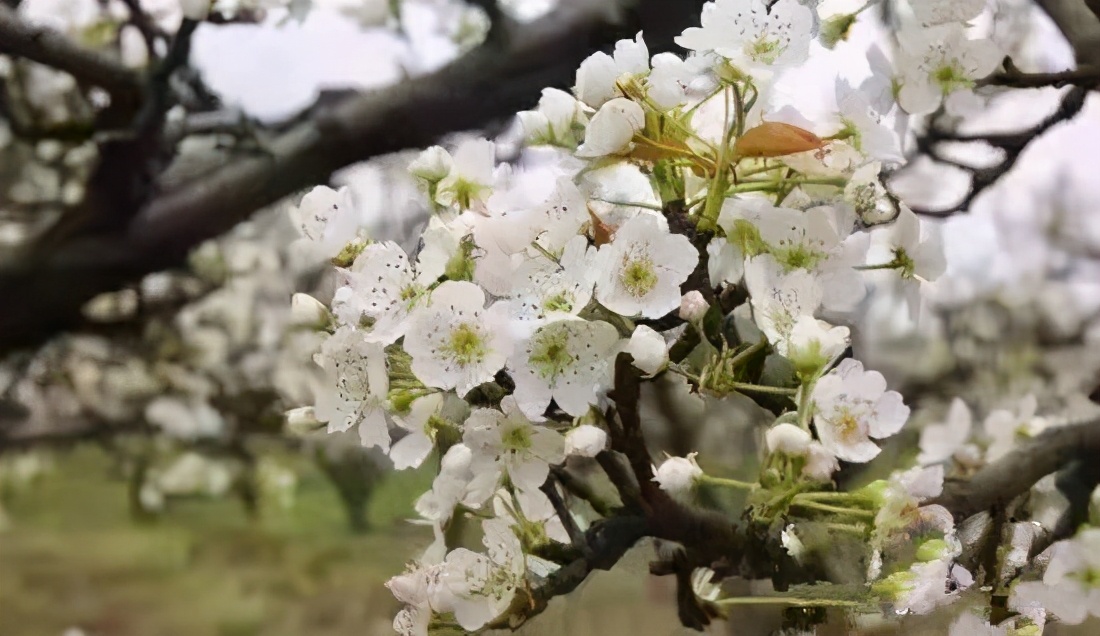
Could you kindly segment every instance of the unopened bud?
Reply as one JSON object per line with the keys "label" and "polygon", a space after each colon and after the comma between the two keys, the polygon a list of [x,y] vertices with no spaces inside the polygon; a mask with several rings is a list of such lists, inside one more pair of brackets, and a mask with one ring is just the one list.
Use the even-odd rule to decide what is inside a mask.
{"label": "unopened bud", "polygon": [[321,428],[325,425],[317,419],[314,411],[314,407],[309,406],[289,410],[285,414],[285,427],[288,433],[299,436],[308,434]]}
{"label": "unopened bud", "polygon": [[318,300],[305,293],[294,293],[291,300],[291,322],[294,326],[315,329],[326,329],[331,322],[332,317],[328,308]]}
{"label": "unopened bud", "polygon": [[709,309],[709,306],[700,292],[696,290],[692,290],[682,296],[678,315],[682,319],[689,322],[694,323],[701,321]]}

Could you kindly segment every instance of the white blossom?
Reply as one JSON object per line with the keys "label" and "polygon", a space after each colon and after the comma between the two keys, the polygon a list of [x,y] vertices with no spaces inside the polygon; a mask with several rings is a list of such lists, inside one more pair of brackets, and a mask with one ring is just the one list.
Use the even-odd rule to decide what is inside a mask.
{"label": "white blossom", "polygon": [[652,377],[665,368],[669,361],[668,345],[662,335],[646,325],[637,326],[623,349],[624,352],[631,354],[634,366],[644,372],[647,377]]}
{"label": "white blossom", "polygon": [[679,307],[680,286],[696,267],[699,256],[689,239],[679,234],[673,234],[653,215],[640,215],[619,226],[611,242],[600,247],[596,258],[595,267],[599,273],[596,283],[596,299],[609,309],[625,316],[661,317]]}
{"label": "white blossom", "polygon": [[973,88],[976,81],[990,75],[1002,61],[1004,53],[989,39],[968,39],[962,25],[949,24],[939,27],[903,32],[901,54],[898,66],[902,74],[899,80],[900,86],[897,96],[899,105],[911,114],[926,114],[938,108],[944,97],[958,90]]}
{"label": "white blossom", "polygon": [[453,154],[453,164],[448,174],[438,182],[435,195],[436,202],[444,206],[454,206],[461,210],[482,207],[492,192],[494,176],[494,167],[495,147],[493,142],[483,139],[471,139],[461,142]]}
{"label": "white blossom", "polygon": [[645,112],[637,103],[625,98],[615,98],[603,104],[593,117],[587,128],[583,144],[575,150],[578,157],[591,158],[628,153],[633,147],[632,138],[645,127]]}
{"label": "white blossom", "polygon": [[345,284],[336,291],[332,302],[334,313],[340,323],[361,329],[367,341],[389,344],[404,335],[410,320],[410,312],[422,302],[426,295],[428,285],[438,276],[414,271],[404,250],[393,241],[367,245],[356,259],[350,270],[343,270]]}
{"label": "white blossom", "polygon": [[574,92],[579,100],[594,108],[599,108],[605,103],[620,94],[616,84],[625,78],[646,73],[649,69],[649,54],[641,33],[633,40],[620,40],[616,45],[613,55],[602,52],[595,53],[582,62],[577,72]]}
{"label": "white blossom", "polygon": [[691,290],[681,297],[680,307],[678,315],[683,320],[694,323],[701,321],[706,314],[710,307],[707,303],[702,294],[697,290]]}
{"label": "white blossom", "polygon": [[607,448],[608,437],[606,431],[596,426],[584,424],[567,432],[565,438],[565,452],[566,456],[594,457]]}
{"label": "white blossom", "polygon": [[318,419],[328,423],[328,432],[343,432],[356,425],[362,446],[376,446],[384,450],[389,450],[388,418],[385,407],[389,386],[385,354],[382,345],[367,342],[362,333],[350,327],[341,327],[324,342],[316,360],[324,369],[327,382],[317,398],[315,412]]}
{"label": "white blossom", "polygon": [[302,237],[317,247],[319,253],[328,258],[335,257],[358,235],[359,220],[352,202],[350,190],[346,187],[335,190],[326,186],[317,186],[304,196],[298,206],[290,208],[290,216]]}
{"label": "white blossom", "polygon": [[769,451],[781,453],[791,456],[802,456],[808,454],[812,438],[809,432],[791,423],[780,423],[768,430],[765,435],[765,442]]}
{"label": "white blossom", "polygon": [[483,470],[505,472],[517,489],[538,489],[548,477],[550,464],[558,464],[564,461],[564,440],[560,434],[550,429],[533,423],[520,411],[515,399],[508,396],[500,403],[503,411],[483,408],[474,410],[465,423],[464,443],[471,449],[473,456],[471,467],[476,472]]}
{"label": "white blossom", "polygon": [[571,149],[576,148],[579,142],[577,129],[583,127],[587,122],[582,103],[568,93],[554,88],[544,88],[536,110],[519,112],[517,116],[523,128],[528,143],[532,145],[552,145]]}
{"label": "white blossom", "polygon": [[486,555],[459,548],[448,554],[440,575],[440,586],[445,589],[448,599],[446,605],[462,628],[469,631],[477,630],[504,612],[510,605],[517,590],[522,585],[526,568],[521,544],[506,522],[500,519],[489,519],[482,522],[484,537],[483,542],[487,549]]}
{"label": "white blossom", "polygon": [[818,380],[813,390],[814,420],[820,440],[827,449],[841,459],[852,462],[867,462],[879,454],[880,450],[869,438],[881,439],[897,433],[908,419],[909,409],[896,391],[886,391],[886,381],[880,373],[873,371],[864,371],[862,363],[852,359],[845,359],[831,372]]}
{"label": "white blossom", "polygon": [[676,499],[684,500],[688,498],[693,491],[697,481],[703,474],[695,459],[696,453],[690,453],[685,457],[669,457],[656,469],[653,480],[657,482],[660,488]]}
{"label": "white blossom", "polygon": [[713,51],[748,69],[792,66],[805,61],[808,55],[813,17],[810,9],[795,0],[780,0],[769,7],[764,0],[718,0],[703,5],[702,26],[689,28],[675,40],[682,47],[696,51]]}
{"label": "white blossom", "polygon": [[412,357],[412,370],[424,384],[441,389],[455,389],[462,396],[480,384],[491,381],[512,352],[513,340],[509,329],[508,304],[500,301],[485,309],[485,294],[477,285],[463,281],[448,281],[441,284],[432,292],[428,304],[416,309],[409,317],[410,324],[404,340],[404,348]]}
{"label": "white blossom", "polygon": [[582,416],[607,388],[611,381],[610,352],[619,340],[617,330],[607,322],[576,320],[554,321],[539,328],[527,339],[517,345],[507,365],[515,383],[515,399],[522,411],[531,417],[540,418],[553,399],[561,409],[573,416]]}
{"label": "white blossom", "polygon": [[944,422],[925,426],[921,431],[919,443],[920,451],[917,460],[921,465],[926,465],[944,462],[952,458],[955,453],[962,448],[970,436],[972,421],[972,415],[969,408],[963,400],[957,397],[952,402]]}

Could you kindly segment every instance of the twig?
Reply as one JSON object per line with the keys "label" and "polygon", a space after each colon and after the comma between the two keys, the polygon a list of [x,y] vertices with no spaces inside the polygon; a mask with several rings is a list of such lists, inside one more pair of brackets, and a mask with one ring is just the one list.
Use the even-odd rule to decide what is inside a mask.
{"label": "twig", "polygon": [[4,4],[0,4],[0,52],[23,58],[67,72],[78,80],[101,87],[113,94],[137,94],[143,89],[140,75],[104,54],[79,47],[62,34],[52,29],[27,23],[18,16],[15,11]]}
{"label": "twig", "polygon": [[556,477],[551,475],[540,489],[548,498],[562,523],[569,537],[574,548],[587,558],[591,557],[591,549],[568,508],[556,488]]}
{"label": "twig", "polygon": [[[1032,142],[1058,124],[1071,120],[1081,112],[1091,88],[1079,85],[1066,92],[1054,113],[1048,116],[1031,128],[1015,133],[979,135],[961,135],[938,129],[933,124],[927,134],[917,138],[917,148],[937,162],[953,166],[970,174],[971,180],[965,196],[952,207],[934,209],[912,206],[915,213],[931,216],[944,217],[968,210],[975,199],[1014,167],[1022,153]],[[981,142],[1004,152],[1004,157],[994,166],[977,168],[943,157],[937,148],[940,142]]]}

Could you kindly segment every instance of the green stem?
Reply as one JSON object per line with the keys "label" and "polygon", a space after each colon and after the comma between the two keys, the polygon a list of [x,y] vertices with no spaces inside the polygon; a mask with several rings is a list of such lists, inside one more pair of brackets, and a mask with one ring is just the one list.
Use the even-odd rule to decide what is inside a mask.
{"label": "green stem", "polygon": [[876,515],[873,511],[830,505],[811,501],[800,501],[797,494],[790,503],[792,507],[796,506],[801,508],[840,515],[844,515],[873,520]]}
{"label": "green stem", "polygon": [[856,601],[837,599],[803,599],[794,597],[766,596],[750,597],[732,597],[718,600],[714,603],[721,605],[749,605],[753,604],[770,605],[779,604],[806,607],[857,607],[861,604]]}
{"label": "green stem", "polygon": [[792,396],[797,393],[797,389],[754,384],[741,382],[731,382],[726,386],[739,391]]}
{"label": "green stem", "polygon": [[746,490],[753,490],[758,484],[732,479],[715,477],[704,474],[697,478],[697,481],[702,484]]}

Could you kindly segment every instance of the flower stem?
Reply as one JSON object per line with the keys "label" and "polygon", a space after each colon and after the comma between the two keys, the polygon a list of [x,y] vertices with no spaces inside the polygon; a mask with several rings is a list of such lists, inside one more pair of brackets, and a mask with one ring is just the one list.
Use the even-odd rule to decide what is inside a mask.
{"label": "flower stem", "polygon": [[792,396],[797,393],[797,389],[754,384],[741,382],[730,382],[727,386],[738,391],[782,395]]}
{"label": "flower stem", "polygon": [[697,481],[702,484],[746,490],[750,490],[756,487],[756,483],[747,482],[733,479],[715,477],[704,474],[697,478]]}
{"label": "flower stem", "polygon": [[720,605],[749,605],[754,604],[769,605],[780,604],[804,607],[857,607],[861,604],[856,601],[837,599],[806,599],[794,597],[774,596],[749,596],[747,597],[733,597],[721,599],[714,602]]}
{"label": "flower stem", "polygon": [[805,509],[869,519],[874,519],[875,513],[868,510],[830,505],[813,501],[800,500],[797,494],[790,503],[792,507],[796,506]]}

